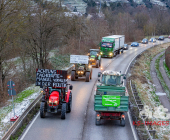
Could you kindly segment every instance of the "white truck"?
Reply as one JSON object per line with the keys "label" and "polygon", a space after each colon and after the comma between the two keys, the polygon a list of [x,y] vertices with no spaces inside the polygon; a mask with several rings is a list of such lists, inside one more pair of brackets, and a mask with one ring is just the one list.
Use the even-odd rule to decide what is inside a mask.
{"label": "white truck", "polygon": [[112,35],[110,36],[102,37],[102,40],[100,44],[100,53],[102,57],[109,57],[113,58],[111,57],[118,55],[116,54],[120,54],[120,52],[123,53],[125,38],[125,36],[123,35]]}

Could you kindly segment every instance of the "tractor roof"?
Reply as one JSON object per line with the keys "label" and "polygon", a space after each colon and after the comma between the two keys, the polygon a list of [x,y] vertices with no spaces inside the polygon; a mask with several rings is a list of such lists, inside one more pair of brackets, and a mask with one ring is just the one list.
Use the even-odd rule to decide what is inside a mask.
{"label": "tractor roof", "polygon": [[120,72],[116,71],[108,70],[105,71],[101,73],[105,75],[110,75],[121,76]]}
{"label": "tractor roof", "polygon": [[99,51],[99,49],[90,49],[90,51]]}

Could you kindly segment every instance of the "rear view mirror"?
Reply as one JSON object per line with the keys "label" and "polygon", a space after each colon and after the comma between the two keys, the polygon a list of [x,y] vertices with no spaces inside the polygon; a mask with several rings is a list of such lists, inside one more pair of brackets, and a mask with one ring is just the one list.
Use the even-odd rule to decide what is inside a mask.
{"label": "rear view mirror", "polygon": [[98,77],[102,76],[101,75],[101,72],[98,72]]}
{"label": "rear view mirror", "polygon": [[72,84],[71,86],[70,84],[69,89],[72,90],[73,88]]}

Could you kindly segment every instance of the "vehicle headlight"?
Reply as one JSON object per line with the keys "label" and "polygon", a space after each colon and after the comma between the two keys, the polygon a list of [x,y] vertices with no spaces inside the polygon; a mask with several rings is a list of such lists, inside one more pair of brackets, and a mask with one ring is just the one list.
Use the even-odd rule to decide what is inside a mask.
{"label": "vehicle headlight", "polygon": [[77,72],[80,73],[80,71]]}
{"label": "vehicle headlight", "polygon": [[104,53],[100,52],[101,55]]}
{"label": "vehicle headlight", "polygon": [[49,103],[52,103],[51,99],[50,101],[49,99]]}
{"label": "vehicle headlight", "polygon": [[56,104],[59,102],[57,101],[53,102]]}
{"label": "vehicle headlight", "polygon": [[81,73],[83,73],[82,71]]}
{"label": "vehicle headlight", "polygon": [[112,53],[108,54],[111,55],[112,55]]}
{"label": "vehicle headlight", "polygon": [[93,66],[90,65],[87,67],[91,68]]}

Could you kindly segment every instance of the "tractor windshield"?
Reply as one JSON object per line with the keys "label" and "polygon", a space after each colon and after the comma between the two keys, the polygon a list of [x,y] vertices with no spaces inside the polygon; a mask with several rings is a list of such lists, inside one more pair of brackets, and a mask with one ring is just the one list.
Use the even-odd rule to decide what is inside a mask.
{"label": "tractor windshield", "polygon": [[104,84],[109,85],[119,85],[121,80],[121,76],[111,75],[103,75],[102,77],[102,81],[100,81]]}
{"label": "tractor windshield", "polygon": [[111,43],[104,43],[106,42],[102,43],[101,47],[113,48],[112,47],[113,44]]}
{"label": "tractor windshield", "polygon": [[99,53],[96,51],[90,51],[90,55],[95,55],[95,56]]}

